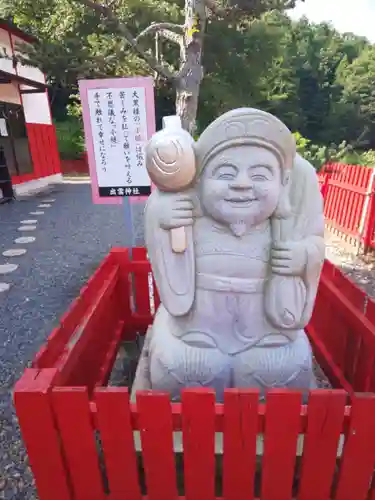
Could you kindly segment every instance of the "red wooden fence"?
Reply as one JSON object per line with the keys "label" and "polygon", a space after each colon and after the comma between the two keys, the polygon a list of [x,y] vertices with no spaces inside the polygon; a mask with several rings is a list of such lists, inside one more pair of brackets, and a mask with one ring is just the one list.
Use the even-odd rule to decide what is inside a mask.
{"label": "red wooden fence", "polygon": [[363,245],[366,251],[369,247],[375,248],[375,169],[362,166],[358,166],[339,164],[327,164],[319,174],[319,179],[325,204],[324,212],[326,221],[328,225],[346,235],[354,238]]}
{"label": "red wooden fence", "polygon": [[[18,416],[34,473],[40,500],[123,500],[127,499],[176,500],[180,497],[193,500],[223,498],[230,500],[260,498],[266,500],[313,500],[333,498],[337,500],[366,499],[369,489],[372,500],[375,494],[371,487],[375,458],[375,429],[373,422],[375,395],[364,394],[353,397],[351,406],[346,406],[346,393],[341,390],[312,391],[307,407],[301,405],[301,394],[291,391],[274,389],[268,394],[266,404],[260,404],[256,390],[226,390],[224,405],[215,404],[215,394],[209,390],[188,390],[184,392],[181,404],[171,404],[168,394],[149,392],[138,393],[136,405],[130,403],[127,388],[97,388],[91,401],[86,387],[51,387],[55,370],[29,370],[17,387],[15,398]],[[182,432],[183,467],[174,453],[173,438],[177,441],[176,431]],[[341,434],[346,437],[341,457],[339,441]],[[140,444],[135,446],[134,431],[140,431]],[[296,453],[298,440],[301,435],[305,438],[299,446],[300,453]],[[217,445],[223,441],[223,450]]]}
{"label": "red wooden fence", "polygon": [[313,315],[307,330],[319,363],[335,387],[344,387],[349,393],[375,391],[375,302],[369,297],[330,262],[326,261],[323,270]]}
{"label": "red wooden fence", "polygon": [[[180,404],[171,404],[168,395],[151,391],[138,393],[136,404],[130,403],[127,388],[106,387],[120,340],[134,338],[135,332],[144,333],[152,320],[148,280],[150,265],[145,259],[145,249],[134,249],[132,262],[126,250],[114,249],[87,284],[15,388],[14,401],[37,487],[40,500],[142,500],[212,499],[315,500],[333,498],[337,500],[375,500],[375,483],[372,479],[375,461],[375,394],[354,394],[375,389],[375,304],[328,261],[325,265],[313,317],[308,329],[315,354],[336,389],[311,391],[307,407],[302,404],[301,393],[285,390],[273,390],[268,393],[265,404],[260,403],[256,390],[227,390],[223,404],[215,404],[215,394],[209,390],[186,390]],[[130,277],[134,280],[136,289],[134,310],[130,300],[132,292]]]}

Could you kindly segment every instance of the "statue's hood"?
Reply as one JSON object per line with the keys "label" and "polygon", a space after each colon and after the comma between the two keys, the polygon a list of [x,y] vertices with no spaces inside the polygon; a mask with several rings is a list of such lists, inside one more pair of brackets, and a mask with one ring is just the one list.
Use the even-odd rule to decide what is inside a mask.
{"label": "statue's hood", "polygon": [[257,145],[271,150],[280,160],[280,165],[284,170],[291,170],[296,152],[296,147],[294,138],[290,130],[276,117],[266,112],[252,108],[239,108],[230,111],[222,115],[209,125],[200,136],[195,146],[197,169],[197,174],[199,175],[209,160],[209,159],[229,147],[234,146],[239,146],[247,144],[252,145]]}

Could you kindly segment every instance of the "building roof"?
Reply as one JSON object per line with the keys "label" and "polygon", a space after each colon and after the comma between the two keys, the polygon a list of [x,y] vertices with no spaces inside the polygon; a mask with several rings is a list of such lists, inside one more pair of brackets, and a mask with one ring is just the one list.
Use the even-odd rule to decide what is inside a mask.
{"label": "building roof", "polygon": [[10,20],[2,19],[0,17],[0,28],[1,28],[7,31],[20,38],[26,42],[28,42],[32,43],[37,41],[37,39],[33,36],[27,33],[19,28]]}
{"label": "building roof", "polygon": [[[44,92],[49,87],[46,83],[35,81],[31,79],[21,75],[17,71],[9,73],[0,68],[0,84],[5,84],[14,81],[20,84],[25,85],[31,88],[23,91],[24,93],[38,91]],[[26,42],[31,43],[35,42],[36,38],[26,33],[20,29],[10,20],[0,19],[0,29],[2,29]],[[12,46],[12,52],[14,49]]]}

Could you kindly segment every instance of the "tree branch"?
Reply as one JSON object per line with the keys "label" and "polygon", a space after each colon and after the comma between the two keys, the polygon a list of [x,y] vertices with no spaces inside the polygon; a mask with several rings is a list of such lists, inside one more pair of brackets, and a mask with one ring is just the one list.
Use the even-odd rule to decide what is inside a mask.
{"label": "tree branch", "polygon": [[225,15],[225,11],[221,9],[217,5],[215,0],[205,0],[204,2],[206,6],[213,14],[217,16],[221,16]]}
{"label": "tree branch", "polygon": [[160,33],[165,30],[173,31],[175,35],[176,34],[182,35],[183,34],[184,26],[176,24],[170,23],[153,23],[149,26],[138,35],[135,40],[138,42],[140,38],[141,38],[149,34]]}
{"label": "tree branch", "polygon": [[159,34],[165,39],[177,44],[177,45],[181,46],[183,43],[184,42],[183,35],[180,35],[169,30],[161,30]]}
{"label": "tree branch", "polygon": [[106,5],[100,4],[92,0],[72,0],[82,4],[92,9],[99,14],[107,18],[107,23],[115,26],[117,31],[121,34],[137,53],[141,57],[145,60],[152,69],[162,76],[173,81],[175,79],[176,75],[171,72],[168,67],[157,62],[155,57],[147,53],[140,45],[137,39],[133,37],[133,36],[125,24],[121,22],[113,12],[111,8]]}

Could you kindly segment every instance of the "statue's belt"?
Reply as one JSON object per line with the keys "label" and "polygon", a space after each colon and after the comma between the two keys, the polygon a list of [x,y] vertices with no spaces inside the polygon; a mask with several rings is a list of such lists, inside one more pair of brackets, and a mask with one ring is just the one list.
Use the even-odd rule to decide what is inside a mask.
{"label": "statue's belt", "polygon": [[208,290],[241,293],[259,293],[263,292],[266,281],[266,279],[246,279],[230,277],[219,277],[215,275],[201,273],[197,273],[197,288]]}

